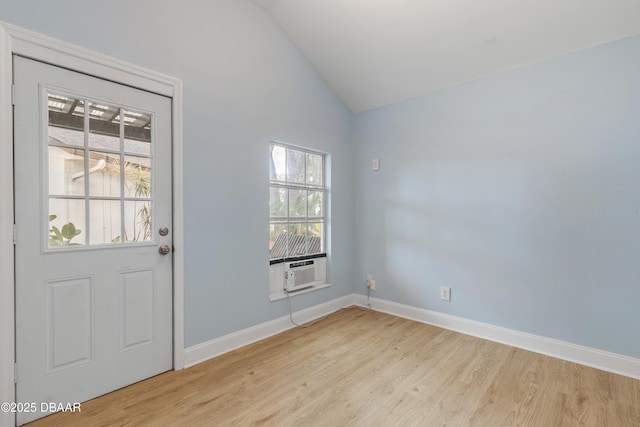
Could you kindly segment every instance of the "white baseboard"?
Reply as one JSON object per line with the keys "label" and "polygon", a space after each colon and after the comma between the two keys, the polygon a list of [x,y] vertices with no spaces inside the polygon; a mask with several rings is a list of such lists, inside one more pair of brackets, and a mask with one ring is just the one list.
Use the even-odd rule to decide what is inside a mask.
{"label": "white baseboard", "polygon": [[[371,309],[408,319],[500,343],[546,355],[587,366],[640,380],[640,359],[578,345],[563,341],[518,331],[458,317],[375,298],[370,298]],[[353,297],[355,305],[366,306],[367,299],[365,295],[354,294]]]}
{"label": "white baseboard", "polygon": [[[371,309],[404,318],[527,350],[632,378],[640,379],[640,359],[630,357],[542,336],[527,333],[420,308],[410,306],[376,298],[370,298]],[[288,315],[277,319],[267,322],[185,349],[185,367],[189,367],[241,347],[283,332],[294,327]],[[359,294],[352,294],[294,313],[294,319],[298,324],[310,321],[351,305],[366,306],[367,297]]]}
{"label": "white baseboard", "polygon": [[[185,349],[185,368],[192,366],[231,351],[277,334],[285,331],[294,327],[288,315],[252,327],[229,334],[204,343],[199,344]],[[294,322],[301,324],[321,317],[334,312],[340,309],[354,304],[354,295],[351,294],[299,311],[293,313]]]}

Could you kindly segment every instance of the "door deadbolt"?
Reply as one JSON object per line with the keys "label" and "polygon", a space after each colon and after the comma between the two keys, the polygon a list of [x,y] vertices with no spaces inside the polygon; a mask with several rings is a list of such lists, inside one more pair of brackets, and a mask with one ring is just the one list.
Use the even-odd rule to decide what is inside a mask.
{"label": "door deadbolt", "polygon": [[161,228],[160,226],[159,232],[160,236],[164,236],[168,235],[169,231],[169,229],[167,227],[163,226]]}
{"label": "door deadbolt", "polygon": [[165,255],[169,254],[171,250],[169,246],[167,245],[161,245],[159,248],[159,252],[161,255]]}

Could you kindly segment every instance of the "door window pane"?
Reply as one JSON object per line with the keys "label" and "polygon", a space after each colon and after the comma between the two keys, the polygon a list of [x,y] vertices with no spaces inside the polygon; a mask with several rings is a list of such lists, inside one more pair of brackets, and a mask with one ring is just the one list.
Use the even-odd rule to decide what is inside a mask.
{"label": "door window pane", "polygon": [[145,155],[150,156],[151,154],[151,115],[142,113],[124,110],[124,150],[129,154]]}
{"label": "door window pane", "polygon": [[90,244],[100,244],[121,243],[120,200],[90,200],[90,222],[91,226],[90,233]]}
{"label": "door window pane", "polygon": [[84,171],[84,149],[49,146],[48,153],[49,195],[84,195],[84,180],[85,176]]}
{"label": "door window pane", "polygon": [[103,103],[89,102],[89,128],[88,139],[90,148],[120,152],[120,122],[119,118],[120,112],[119,108],[107,105]]}
{"label": "door window pane", "polygon": [[118,154],[90,151],[89,168],[89,191],[91,196],[98,196],[119,197],[121,192],[120,189],[120,155]]}
{"label": "door window pane", "polygon": [[152,227],[151,218],[152,220],[151,213],[150,202],[146,201],[127,201],[124,203],[125,209],[124,215],[125,221],[125,243],[141,242],[151,240],[151,225]]}
{"label": "door window pane", "polygon": [[125,156],[124,171],[124,177],[125,183],[124,187],[125,193],[125,197],[148,198],[151,197],[151,159],[143,157]]}
{"label": "door window pane", "polygon": [[48,247],[63,247],[85,245],[85,235],[84,231],[85,227],[85,201],[82,199],[74,199],[54,198],[49,200],[48,225]]}
{"label": "door window pane", "polygon": [[84,101],[62,95],[48,93],[48,144],[53,145],[84,147]]}

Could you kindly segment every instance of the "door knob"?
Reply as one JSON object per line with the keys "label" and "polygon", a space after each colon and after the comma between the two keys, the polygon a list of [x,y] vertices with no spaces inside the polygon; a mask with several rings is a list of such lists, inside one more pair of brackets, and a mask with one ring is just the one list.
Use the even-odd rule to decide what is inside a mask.
{"label": "door knob", "polygon": [[165,255],[169,254],[171,250],[169,246],[167,245],[161,245],[159,248],[159,252],[161,255]]}

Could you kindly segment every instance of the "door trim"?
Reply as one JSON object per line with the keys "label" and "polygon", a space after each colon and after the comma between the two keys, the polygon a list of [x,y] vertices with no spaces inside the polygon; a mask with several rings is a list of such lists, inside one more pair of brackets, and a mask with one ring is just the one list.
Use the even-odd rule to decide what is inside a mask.
{"label": "door trim", "polygon": [[[15,352],[15,298],[14,287],[15,277],[13,235],[14,213],[12,83],[12,55],[17,54],[37,60],[170,97],[172,102],[173,246],[173,370],[184,369],[184,244],[183,179],[183,88],[181,80],[134,65],[0,21],[0,267],[0,348],[0,402],[15,402],[14,366]],[[0,412],[0,426],[15,425],[15,414]]]}

